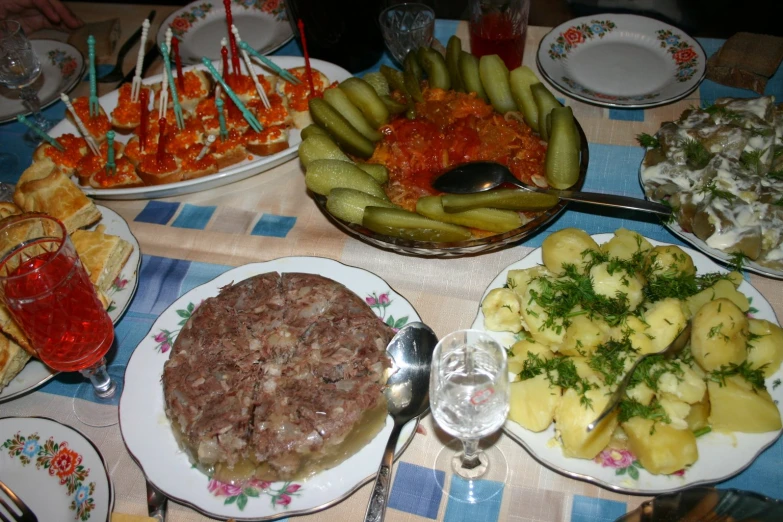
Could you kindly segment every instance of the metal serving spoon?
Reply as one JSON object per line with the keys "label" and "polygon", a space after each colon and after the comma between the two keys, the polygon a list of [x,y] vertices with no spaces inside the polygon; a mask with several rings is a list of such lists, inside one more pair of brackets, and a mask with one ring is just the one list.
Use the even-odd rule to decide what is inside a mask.
{"label": "metal serving spoon", "polygon": [[483,192],[507,183],[512,184],[529,191],[547,193],[564,200],[582,202],[597,205],[635,210],[667,216],[671,216],[671,208],[666,205],[637,198],[617,195],[578,191],[545,189],[524,184],[514,176],[506,166],[495,162],[480,161],[468,163],[457,166],[439,176],[432,183],[432,187],[441,192],[462,194],[469,193]]}
{"label": "metal serving spoon", "polygon": [[634,372],[640,363],[649,356],[656,355],[662,355],[668,359],[672,358],[679,354],[688,344],[690,337],[692,322],[689,320],[683,329],[671,343],[666,348],[659,352],[646,354],[638,358],[633,364],[615,390],[603,411],[599,414],[597,418],[587,425],[586,431],[590,432],[606,417],[618,406],[622,398]]}
{"label": "metal serving spoon", "polygon": [[394,421],[394,425],[383,455],[366,513],[364,522],[382,522],[384,518],[390,490],[393,461],[398,439],[404,425],[410,421],[425,414],[429,407],[429,383],[432,354],[438,341],[437,337],[428,326],[420,322],[415,322],[407,325],[398,331],[387,347],[387,353],[393,358],[395,372],[389,377],[385,391],[389,413]]}

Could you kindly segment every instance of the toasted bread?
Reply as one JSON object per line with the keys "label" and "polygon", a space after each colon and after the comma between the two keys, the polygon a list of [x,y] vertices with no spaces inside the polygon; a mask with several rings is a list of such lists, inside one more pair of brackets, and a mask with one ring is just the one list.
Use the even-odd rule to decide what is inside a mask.
{"label": "toasted bread", "polygon": [[288,148],[288,130],[283,126],[273,126],[265,128],[260,134],[252,131],[245,134],[246,141],[245,144],[246,149],[253,154],[261,156],[266,156],[274,154]]}
{"label": "toasted bread", "polygon": [[98,170],[91,175],[88,181],[89,186],[100,189],[113,188],[129,188],[143,186],[144,182],[142,178],[138,176],[135,165],[126,157],[124,156],[116,161],[116,168],[114,172],[108,172],[105,167]]}
{"label": "toasted bread", "polygon": [[[279,95],[285,98],[295,127],[301,129],[311,124],[313,119],[310,116],[308,103],[310,94],[309,89],[309,84],[306,73],[305,67],[299,67],[288,70],[295,76],[300,79],[303,83],[295,85],[289,82],[281,80],[277,82],[276,89]],[[316,95],[320,95],[329,85],[329,79],[322,73],[315,69],[311,69],[313,80],[313,86],[316,92]]]}
{"label": "toasted bread", "polygon": [[89,273],[91,282],[105,292],[109,290],[121,271],[131,254],[133,249],[131,244],[118,236],[105,234],[105,226],[99,224],[95,230],[79,230],[73,233],[71,237],[75,248],[83,264]]}
{"label": "toasted bread", "polygon": [[56,141],[62,145],[65,150],[61,151],[47,143],[43,143],[34,150],[33,157],[33,161],[40,161],[47,157],[55,162],[63,173],[71,177],[75,172],[76,166],[90,151],[84,138],[70,134],[66,134],[56,138]]}
{"label": "toasted bread", "polygon": [[184,78],[185,89],[183,93],[178,90],[178,98],[183,110],[189,113],[193,113],[200,102],[208,97],[212,89],[211,81],[208,75],[204,71],[197,69],[192,69],[184,72]]}
{"label": "toasted bread", "polygon": [[144,182],[145,185],[160,185],[182,181],[183,175],[179,161],[175,156],[167,154],[163,158],[163,164],[159,165],[155,152],[143,156],[136,168],[138,174]]}
{"label": "toasted bread", "polygon": [[[75,174],[79,179],[79,183],[84,186],[89,185],[89,179],[97,172],[105,168],[108,158],[108,142],[105,142],[100,145],[100,157],[93,154],[87,155],[80,160],[75,169]],[[115,163],[123,157],[125,145],[119,141],[115,141],[113,145],[115,159]]]}
{"label": "toasted bread", "polygon": [[[134,130],[140,124],[141,116],[141,96],[139,96],[139,100],[135,102],[131,102],[131,89],[132,85],[129,83],[125,83],[120,88],[118,92],[118,99],[116,107],[112,110],[110,119],[112,127],[116,130],[122,133],[128,133]],[[152,97],[151,87],[147,86],[142,86],[142,90],[147,89],[150,93],[150,97]]]}
{"label": "toasted bread", "polygon": [[43,161],[35,162],[22,173],[17,184],[13,199],[20,208],[28,212],[44,212],[62,221],[69,233],[81,228],[93,225],[101,219],[101,214],[93,201],[89,198],[56,166],[54,162],[47,158]]}

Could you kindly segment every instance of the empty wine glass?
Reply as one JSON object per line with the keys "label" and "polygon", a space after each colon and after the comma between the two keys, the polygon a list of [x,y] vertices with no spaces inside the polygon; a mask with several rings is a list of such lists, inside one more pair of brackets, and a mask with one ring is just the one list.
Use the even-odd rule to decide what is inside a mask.
{"label": "empty wine glass", "polygon": [[[120,395],[121,381],[113,380],[107,373],[105,356],[114,341],[114,331],[112,321],[99,299],[62,222],[52,217],[41,214],[23,214],[5,219],[0,227],[0,297],[14,319],[29,340],[38,357],[52,369],[64,372],[79,371],[90,380],[92,399],[113,407]],[[89,401],[75,400],[73,406],[76,416],[86,424],[94,426],[107,426],[117,423],[117,408],[92,405]]]}
{"label": "empty wine glass", "polygon": [[382,33],[387,47],[394,58],[402,64],[409,51],[417,49],[422,46],[429,46],[433,40],[435,21],[435,12],[425,4],[417,3],[404,3],[390,6],[381,12],[379,19]]}
{"label": "empty wine glass", "polygon": [[[26,36],[19,22],[12,20],[2,20],[0,24],[0,82],[10,89],[17,90],[25,106],[33,115],[32,122],[44,132],[53,126],[53,122],[44,117],[41,111],[41,104],[36,90],[32,86],[41,74],[41,64],[33,49],[30,41]],[[32,145],[37,145],[41,141],[40,137],[30,129],[24,136],[25,141]]]}
{"label": "empty wine glass", "polygon": [[[449,334],[440,340],[434,351],[430,377],[430,402],[433,418],[444,431],[457,438],[440,451],[434,468],[451,471],[451,491],[455,491],[455,478],[469,482],[465,485],[466,496],[456,499],[474,504],[486,500],[502,491],[502,483],[506,481],[508,470],[507,462],[501,451],[494,446],[480,448],[479,440],[496,432],[505,422],[509,409],[509,382],[506,350],[488,334],[478,330],[460,330]],[[480,479],[492,479],[499,487],[492,487],[493,482],[486,482],[483,487],[475,482]],[[447,480],[443,480],[441,486],[448,495],[455,496],[446,489]]]}

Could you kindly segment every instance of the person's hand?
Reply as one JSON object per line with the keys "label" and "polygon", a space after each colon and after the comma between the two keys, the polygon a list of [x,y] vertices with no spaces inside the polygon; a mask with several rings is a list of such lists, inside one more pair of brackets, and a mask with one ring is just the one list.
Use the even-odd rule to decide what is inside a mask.
{"label": "person's hand", "polygon": [[82,26],[84,22],[59,0],[0,0],[0,19],[13,19],[18,20],[27,35],[41,29],[50,28],[75,29]]}

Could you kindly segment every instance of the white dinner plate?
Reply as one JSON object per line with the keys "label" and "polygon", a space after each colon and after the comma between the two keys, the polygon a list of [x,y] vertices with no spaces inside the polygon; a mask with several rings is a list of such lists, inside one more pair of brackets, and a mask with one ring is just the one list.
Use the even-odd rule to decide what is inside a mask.
{"label": "white dinner plate", "polygon": [[[140,246],[125,220],[117,213],[106,207],[98,205],[103,218],[93,228],[99,224],[105,225],[107,234],[116,235],[129,242],[134,249],[122,270],[120,276],[107,294],[113,301],[108,310],[115,326],[129,306],[138,286],[138,279],[141,260]],[[48,367],[38,359],[30,359],[20,373],[4,388],[0,392],[0,403],[13,399],[34,389],[52,379],[58,373]]]}
{"label": "white dinner plate", "polygon": [[[273,155],[260,157],[250,155],[252,159],[246,159],[217,173],[195,179],[162,185],[111,189],[96,189],[89,187],[80,187],[87,194],[95,198],[120,200],[161,198],[186,194],[206,190],[242,180],[272,168],[296,157],[301,138],[299,129],[291,128],[289,132],[288,148]],[[344,80],[352,76],[345,69],[330,63],[315,59],[310,59],[312,67],[324,73],[331,82]],[[64,119],[48,132],[51,136],[57,137],[67,133],[79,135],[77,128],[68,120]],[[305,60],[301,57],[269,57],[276,64],[285,69],[303,66]],[[115,90],[100,97],[101,106],[108,115],[116,106],[119,92]],[[142,81],[146,85],[159,84],[163,75],[154,75]],[[256,63],[255,68],[257,74],[272,74]],[[131,136],[118,134],[117,139],[125,143]],[[206,70],[203,65],[188,66],[185,70],[195,68]],[[216,68],[220,66],[215,62]]]}
{"label": "white dinner plate", "polygon": [[114,492],[105,460],[94,443],[78,430],[49,418],[37,417],[0,417],[0,479],[27,504],[41,522],[107,522],[114,506]]}
{"label": "white dinner plate", "polygon": [[[305,481],[262,483],[243,489],[211,480],[194,466],[177,444],[165,412],[161,377],[174,339],[193,311],[205,299],[217,295],[221,287],[266,272],[295,272],[319,274],[341,283],[365,300],[386,323],[396,328],[420,319],[412,305],[379,277],[365,270],[345,265],[333,260],[316,257],[288,257],[261,263],[248,264],[228,271],[215,279],[186,293],[161,314],[147,335],[132,354],[125,373],[125,386],[119,405],[120,428],[128,450],[151,482],[169,497],[213,517],[241,520],[267,520],[313,512],[328,507],[345,498],[374,477],[393,425],[389,416],[383,430],[367,445],[351,457],[334,468],[320,472]],[[417,421],[411,421],[404,428],[395,452],[398,457],[414,437]]]}
{"label": "white dinner plate", "polygon": [[[41,75],[32,86],[38,93],[42,108],[46,107],[59,100],[60,93],[69,93],[78,83],[82,77],[86,66],[84,58],[78,50],[67,43],[51,40],[31,40],[32,47],[41,64]],[[9,89],[0,85],[0,123],[13,120],[19,115],[29,115],[30,111],[25,107],[19,96],[18,90]]]}
{"label": "white dinner plate", "polygon": [[[166,30],[170,27],[174,36],[180,40],[179,53],[183,64],[200,64],[203,56],[215,61],[221,58],[221,39],[228,36],[226,21],[226,12],[223,2],[219,0],[197,0],[171,14],[160,26],[157,36],[157,45],[164,43]],[[293,38],[293,31],[288,21],[283,0],[232,0],[231,7],[233,23],[238,29],[242,40],[262,54],[271,53],[285,44]]]}
{"label": "white dinner plate", "polygon": [[[555,442],[555,430],[554,423],[542,432],[534,433],[509,420],[504,427],[505,432],[525,448],[537,461],[551,469],[573,478],[589,481],[613,490],[627,493],[652,495],[680,490],[686,487],[723,481],[737,474],[749,466],[762,451],[774,443],[780,435],[780,431],[761,433],[738,433],[725,434],[711,432],[698,438],[699,459],[681,475],[653,475],[633,464],[635,459],[629,451],[604,451],[594,460],[568,458],[563,455],[560,444]],[[756,309],[752,316],[779,324],[772,307],[758,291],[744,280],[738,289],[750,299],[752,307]],[[482,302],[491,289],[502,287],[506,284],[506,277],[509,270],[527,268],[542,264],[541,248],[537,248],[521,260],[506,267],[490,284],[482,297]],[[692,258],[698,274],[727,271],[703,254],[688,248],[683,248]],[[783,386],[773,387],[774,380],[783,378],[783,367],[766,379],[767,389],[783,413]],[[515,341],[514,334],[490,331],[489,333],[505,347],[510,347]],[[484,330],[484,317],[480,309],[472,328]],[[599,245],[612,238],[614,234],[596,234],[592,236]],[[648,239],[654,246],[668,244]]]}
{"label": "white dinner plate", "polygon": [[607,13],[573,19],[553,29],[540,42],[537,54],[537,63],[542,73],[556,88],[577,99],[602,106],[625,108],[646,108],[670,103],[687,95],[698,87],[706,72],[706,54],[698,42],[678,28],[650,18],[634,15]]}

